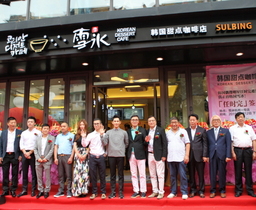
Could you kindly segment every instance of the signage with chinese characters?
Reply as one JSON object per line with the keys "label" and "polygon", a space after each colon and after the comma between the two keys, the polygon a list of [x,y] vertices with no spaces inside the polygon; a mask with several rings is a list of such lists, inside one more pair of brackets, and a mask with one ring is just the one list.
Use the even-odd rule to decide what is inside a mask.
{"label": "signage with chinese characters", "polygon": [[136,33],[136,27],[127,27],[125,28],[118,28],[115,34],[115,37],[118,42],[120,42],[129,41],[129,37],[135,37]]}
{"label": "signage with chinese characters", "polygon": [[221,116],[222,119],[229,120],[233,121],[236,112],[244,112],[247,118],[255,118],[256,112],[256,101],[255,97],[256,91],[256,63],[252,64],[233,65],[225,66],[208,66],[207,69],[208,98],[209,106],[209,112],[210,116],[217,115]]}
{"label": "signage with chinese characters", "polygon": [[104,34],[102,37],[101,35],[98,31],[98,27],[92,27],[91,33],[90,34],[90,29],[86,29],[82,28],[74,30],[73,33],[74,34],[73,39],[73,48],[78,48],[76,49],[80,50],[87,47],[89,45],[91,49],[95,47],[96,45],[99,49],[101,46],[101,44],[108,46],[112,45],[103,39],[107,38],[107,34]]}
{"label": "signage with chinese characters", "polygon": [[185,35],[192,34],[203,34],[207,33],[207,26],[205,25],[194,25],[192,26],[183,26],[169,27],[157,28],[151,29],[151,35],[152,37],[163,36],[170,35],[168,36],[179,35],[187,34]]}
{"label": "signage with chinese characters", "polygon": [[17,36],[15,37],[11,35],[8,35],[7,40],[7,45],[5,47],[5,51],[8,52],[13,56],[22,55],[26,55],[28,53],[28,49],[25,44],[26,39],[28,36],[28,34],[24,34],[24,32],[21,36]]}

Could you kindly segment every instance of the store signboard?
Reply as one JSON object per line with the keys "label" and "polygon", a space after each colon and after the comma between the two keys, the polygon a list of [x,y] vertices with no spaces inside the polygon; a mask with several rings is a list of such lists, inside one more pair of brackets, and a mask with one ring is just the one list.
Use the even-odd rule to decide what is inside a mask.
{"label": "store signboard", "polygon": [[224,120],[235,121],[235,114],[238,112],[244,112],[247,119],[254,119],[256,115],[256,97],[255,99],[256,91],[256,62],[251,64],[232,65],[218,66],[207,66],[206,68],[207,78],[208,92],[209,114],[211,118],[214,115],[218,115]]}

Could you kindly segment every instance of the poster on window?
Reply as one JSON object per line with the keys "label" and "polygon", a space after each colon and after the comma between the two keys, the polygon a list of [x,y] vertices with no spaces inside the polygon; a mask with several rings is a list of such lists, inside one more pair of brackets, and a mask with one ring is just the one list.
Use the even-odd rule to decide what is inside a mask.
{"label": "poster on window", "polygon": [[235,114],[238,112],[244,112],[246,119],[256,119],[256,62],[251,64],[228,65],[222,66],[207,66],[206,69],[207,76],[208,96],[209,116],[218,115],[224,120],[235,121]]}

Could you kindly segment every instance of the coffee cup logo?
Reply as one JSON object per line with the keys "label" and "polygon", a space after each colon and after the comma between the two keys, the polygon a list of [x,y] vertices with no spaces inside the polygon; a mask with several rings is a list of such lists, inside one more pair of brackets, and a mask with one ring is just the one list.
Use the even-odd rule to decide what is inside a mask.
{"label": "coffee cup logo", "polygon": [[48,42],[48,39],[37,39],[39,40],[34,40],[30,41],[30,45],[31,49],[35,52],[39,52],[43,51],[45,47]]}

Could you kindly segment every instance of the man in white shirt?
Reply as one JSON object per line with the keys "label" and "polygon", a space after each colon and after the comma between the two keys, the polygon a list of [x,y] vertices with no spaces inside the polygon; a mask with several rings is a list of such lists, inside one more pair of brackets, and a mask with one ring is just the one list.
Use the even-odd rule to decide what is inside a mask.
{"label": "man in white shirt", "polygon": [[85,138],[82,139],[82,144],[85,148],[89,145],[90,156],[89,157],[89,168],[90,178],[92,185],[92,194],[90,197],[91,200],[95,199],[96,196],[97,198],[97,170],[99,173],[100,181],[101,199],[106,199],[106,187],[105,172],[106,168],[105,161],[105,151],[101,140],[101,136],[103,136],[104,132],[101,120],[97,118],[93,120],[94,129],[96,129]]}
{"label": "man in white shirt", "polygon": [[179,128],[179,123],[178,118],[174,117],[170,118],[171,129],[166,133],[168,146],[168,151],[167,160],[170,172],[171,182],[171,193],[166,197],[169,198],[173,198],[177,196],[177,176],[179,173],[180,177],[180,190],[182,194],[182,199],[184,200],[188,198],[188,183],[186,173],[186,165],[189,161],[190,141],[186,130],[181,128]]}
{"label": "man in white shirt", "polygon": [[22,164],[23,184],[23,188],[22,186],[23,191],[17,196],[20,197],[24,195],[27,195],[28,183],[28,172],[29,166],[31,167],[32,179],[32,186],[31,197],[34,197],[36,193],[35,193],[37,181],[36,173],[35,168],[35,157],[34,152],[35,144],[37,140],[37,138],[41,137],[41,132],[35,128],[36,122],[36,121],[35,117],[31,116],[30,116],[27,121],[27,125],[28,129],[22,132],[20,142],[20,148],[23,154],[22,155]]}
{"label": "man in white shirt", "polygon": [[238,197],[242,195],[243,188],[242,179],[242,165],[244,164],[246,182],[245,182],[248,195],[253,196],[251,197],[256,197],[253,190],[252,171],[252,161],[256,159],[256,135],[251,126],[245,124],[245,114],[241,112],[235,113],[235,118],[238,124],[233,125],[230,129],[231,138],[233,143],[232,151],[232,155],[234,160],[235,172],[235,197]]}
{"label": "man in white shirt", "polygon": [[[36,168],[37,180],[38,188],[39,192],[36,198],[41,198],[39,197],[44,196],[45,198],[49,197],[49,193],[51,188],[51,178],[50,174],[51,170],[51,165],[53,160],[53,156],[54,146],[55,137],[49,134],[50,128],[51,127],[47,124],[43,124],[42,127],[42,137],[37,140],[34,152],[36,160]],[[46,180],[45,185],[45,189],[43,186],[43,172],[44,170]]]}

